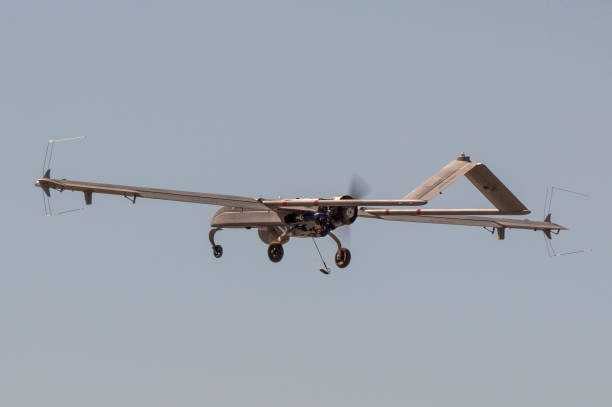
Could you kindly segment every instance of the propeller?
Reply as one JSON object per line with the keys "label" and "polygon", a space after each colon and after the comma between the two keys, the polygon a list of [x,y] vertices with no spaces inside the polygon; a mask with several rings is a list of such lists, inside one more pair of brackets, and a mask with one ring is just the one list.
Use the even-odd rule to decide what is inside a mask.
{"label": "propeller", "polygon": [[356,174],[353,174],[350,184],[349,189],[349,195],[356,199],[362,199],[370,193],[370,188],[366,181],[363,178]]}
{"label": "propeller", "polygon": [[[370,193],[371,189],[366,181],[362,177],[357,174],[353,174],[349,186],[348,191],[348,195],[355,199],[363,199]],[[353,225],[347,225],[337,229],[338,234],[340,235],[341,241],[346,242],[345,246],[349,246],[350,248],[352,238],[351,227]]]}

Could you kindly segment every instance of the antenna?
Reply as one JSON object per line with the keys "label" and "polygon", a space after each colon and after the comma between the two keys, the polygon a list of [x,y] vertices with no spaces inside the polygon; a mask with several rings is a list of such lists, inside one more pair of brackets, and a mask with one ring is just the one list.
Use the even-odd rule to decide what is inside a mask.
{"label": "antenna", "polygon": [[[49,139],[46,148],[43,163],[42,178],[50,178],[51,166],[55,145],[57,143],[63,142],[83,140],[87,138],[86,136],[77,136],[79,137],[74,137],[58,139]],[[48,216],[52,216],[61,215],[82,210],[84,209],[83,207],[62,211],[54,214],[51,207],[50,200],[51,195],[48,189],[43,190],[43,200],[45,215]]]}
{"label": "antenna", "polygon": [[43,168],[42,173],[45,174],[46,170],[50,169],[54,151],[55,144],[62,142],[74,141],[83,140],[87,138],[86,136],[80,136],[76,137],[57,139],[49,139],[46,149],[43,164]]}
{"label": "antenna", "polygon": [[563,188],[552,186],[550,189],[550,195],[549,193],[549,189],[547,186],[546,192],[546,196],[544,210],[544,217],[551,213],[551,208],[554,191],[556,190],[580,196],[587,198],[590,196],[584,193],[578,192]]}
{"label": "antenna", "polygon": [[[569,189],[553,186],[550,188],[546,187],[546,194],[544,206],[544,217],[546,223],[546,221],[550,222],[551,216],[551,209],[553,197],[555,190],[572,194],[586,198],[590,195],[583,193],[574,191]],[[583,249],[568,251],[557,253],[554,248],[552,244],[552,240],[550,235],[545,234],[544,238],[548,257],[555,257],[568,255],[582,253],[587,253],[592,252],[592,248],[587,248]],[[558,232],[554,234],[558,234]]]}

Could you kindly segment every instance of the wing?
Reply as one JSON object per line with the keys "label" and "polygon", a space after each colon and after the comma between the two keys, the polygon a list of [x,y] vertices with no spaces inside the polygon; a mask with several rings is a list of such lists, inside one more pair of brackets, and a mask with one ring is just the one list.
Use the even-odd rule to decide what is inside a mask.
{"label": "wing", "polygon": [[431,177],[421,185],[409,193],[404,199],[415,199],[430,200],[440,193],[463,175],[498,209],[504,212],[512,212],[514,213],[527,211],[526,207],[484,164],[471,162],[469,158],[462,153],[457,159],[451,162]]}
{"label": "wing", "polygon": [[42,188],[47,194],[50,188],[61,191],[67,190],[84,192],[86,203],[91,204],[93,193],[120,195],[134,199],[139,198],[146,198],[195,203],[252,209],[269,210],[260,200],[254,198],[228,195],[213,194],[175,190],[108,184],[97,183],[58,179],[52,179],[45,177],[37,181],[36,185]]}
{"label": "wing", "polygon": [[36,186],[41,187],[48,195],[50,189],[62,191],[67,190],[84,192],[87,205],[91,203],[93,193],[117,195],[133,198],[146,198],[206,204],[250,209],[269,210],[280,210],[285,207],[299,211],[312,212],[313,208],[320,206],[412,206],[426,204],[425,200],[362,200],[350,199],[346,200],[328,199],[300,199],[278,200],[265,200],[239,196],[213,194],[175,190],[98,183],[59,179],[51,179],[49,170],[44,177],[36,181]]}
{"label": "wing", "polygon": [[378,210],[362,209],[358,215],[362,217],[396,221],[456,225],[488,227],[496,228],[500,229],[505,228],[526,229],[548,231],[555,231],[566,230],[566,227],[550,222],[550,218],[546,217],[545,221],[534,221],[526,219],[515,219],[488,217],[471,214],[466,210],[461,211],[457,210],[431,210],[431,213],[440,213],[447,212],[447,214],[429,214],[424,210],[417,213],[406,213],[409,211],[397,210]]}

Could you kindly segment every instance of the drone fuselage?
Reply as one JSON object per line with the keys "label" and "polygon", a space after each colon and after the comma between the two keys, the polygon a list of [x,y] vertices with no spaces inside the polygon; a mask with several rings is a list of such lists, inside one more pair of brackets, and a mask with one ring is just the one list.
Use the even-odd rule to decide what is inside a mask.
{"label": "drone fuselage", "polygon": [[223,207],[216,212],[211,220],[211,227],[218,229],[233,228],[257,228],[261,239],[265,244],[280,243],[284,244],[291,237],[326,237],[330,232],[338,227],[352,224],[357,217],[357,208],[350,206],[345,207],[320,207],[315,210],[307,207],[276,208],[275,210],[255,210],[231,207]]}

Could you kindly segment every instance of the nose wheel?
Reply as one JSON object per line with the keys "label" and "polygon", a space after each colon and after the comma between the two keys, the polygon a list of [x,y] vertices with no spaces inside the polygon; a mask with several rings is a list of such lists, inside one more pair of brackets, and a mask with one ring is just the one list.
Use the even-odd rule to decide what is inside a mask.
{"label": "nose wheel", "polygon": [[351,258],[351,254],[348,248],[339,248],[335,254],[335,264],[340,268],[344,268],[348,266],[350,262]]}
{"label": "nose wheel", "polygon": [[284,253],[283,245],[279,244],[270,244],[268,248],[268,256],[269,258],[272,262],[277,263],[281,261],[283,257]]}
{"label": "nose wheel", "polygon": [[335,263],[338,268],[345,268],[349,265],[351,258],[351,254],[348,248],[342,247],[340,240],[334,234],[330,232],[328,235],[336,242],[338,248],[336,252],[334,257]]}

